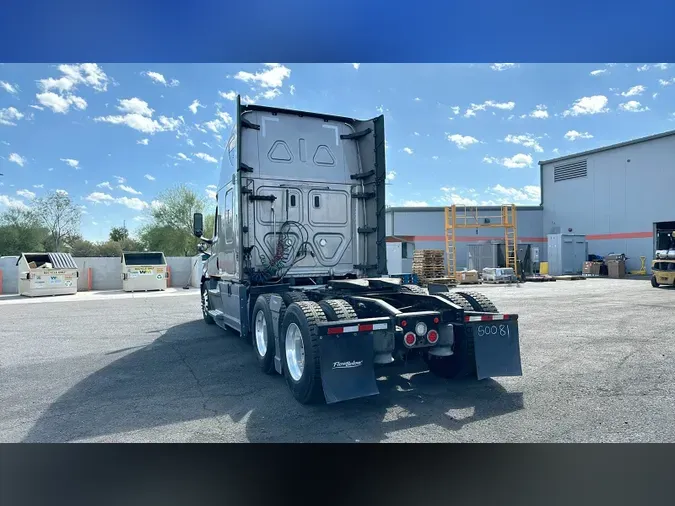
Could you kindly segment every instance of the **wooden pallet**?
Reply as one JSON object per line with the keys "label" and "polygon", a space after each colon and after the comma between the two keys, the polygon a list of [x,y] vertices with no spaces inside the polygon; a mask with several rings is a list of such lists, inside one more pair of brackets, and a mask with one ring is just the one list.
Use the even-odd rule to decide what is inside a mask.
{"label": "wooden pallet", "polygon": [[584,280],[587,278],[582,275],[565,275],[561,276],[556,276],[555,279],[558,280],[565,280],[569,281],[578,280]]}

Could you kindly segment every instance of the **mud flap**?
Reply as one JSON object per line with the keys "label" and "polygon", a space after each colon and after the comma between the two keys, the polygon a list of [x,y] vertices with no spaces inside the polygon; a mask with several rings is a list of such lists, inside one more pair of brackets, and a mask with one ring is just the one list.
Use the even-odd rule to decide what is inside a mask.
{"label": "mud flap", "polygon": [[466,331],[473,333],[477,379],[497,377],[516,376],[522,376],[522,369],[520,353],[518,327],[517,322],[495,321],[466,325]]}
{"label": "mud flap", "polygon": [[376,382],[374,367],[373,332],[360,332],[358,333],[327,335],[320,336],[320,351],[321,373],[324,394],[327,404],[335,403],[352,399],[380,394]]}

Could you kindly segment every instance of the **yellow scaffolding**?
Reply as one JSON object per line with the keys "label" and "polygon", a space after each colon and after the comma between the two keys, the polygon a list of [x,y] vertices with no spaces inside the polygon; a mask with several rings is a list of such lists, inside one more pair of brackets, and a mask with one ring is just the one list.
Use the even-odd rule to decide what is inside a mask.
{"label": "yellow scaffolding", "polygon": [[514,268],[514,274],[518,277],[517,254],[517,217],[515,204],[501,205],[501,215],[495,216],[481,214],[479,207],[460,205],[454,205],[445,208],[445,233],[447,274],[450,279],[457,280],[456,257],[456,249],[457,231],[461,229],[504,228],[505,258],[506,267]]}

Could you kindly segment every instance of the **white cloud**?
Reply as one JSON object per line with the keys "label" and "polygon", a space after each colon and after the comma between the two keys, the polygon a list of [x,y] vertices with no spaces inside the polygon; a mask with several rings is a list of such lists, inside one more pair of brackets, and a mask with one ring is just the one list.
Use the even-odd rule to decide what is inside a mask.
{"label": "white cloud", "polygon": [[607,108],[608,98],[602,95],[594,95],[596,96],[583,97],[575,101],[571,108],[563,112],[563,116],[589,115],[608,112],[610,110]]}
{"label": "white cloud", "polygon": [[669,80],[660,79],[659,82],[660,85],[666,87],[664,86],[669,86],[673,84],[675,84],[675,78],[673,78]]}
{"label": "white cloud", "polygon": [[42,106],[50,108],[55,113],[66,114],[72,106],[82,111],[87,108],[86,100],[74,94],[78,85],[83,85],[101,92],[106,91],[110,80],[103,70],[96,63],[86,63],[82,64],[64,64],[57,67],[63,75],[57,79],[52,77],[38,80],[38,85],[42,92],[35,95]]}
{"label": "white cloud", "polygon": [[490,67],[492,70],[497,71],[501,71],[506,70],[512,68],[513,68],[517,65],[514,63],[493,63]]}
{"label": "white cloud", "polygon": [[572,141],[574,141],[578,139],[588,139],[593,138],[593,135],[587,132],[579,132],[575,130],[569,130],[564,136],[565,139]]}
{"label": "white cloud", "polygon": [[149,139],[145,138],[144,139],[138,140],[136,144],[147,145],[149,144]]}
{"label": "white cloud", "polygon": [[291,73],[290,69],[278,63],[265,63],[265,69],[254,73],[240,71],[233,77],[244,82],[258,84],[265,88],[281,88],[284,80],[290,77]]}
{"label": "white cloud", "polygon": [[269,100],[271,100],[275,98],[281,94],[281,93],[280,89],[276,88],[272,89],[270,89],[263,92],[256,97],[261,98],[263,98]]}
{"label": "white cloud", "polygon": [[670,67],[668,63],[657,63],[655,64],[645,64],[637,68],[637,72],[642,72],[647,71],[653,68],[661,70],[666,70]]}
{"label": "white cloud", "polygon": [[153,176],[149,174],[145,174],[145,176],[144,176],[147,180],[154,181],[157,179]]}
{"label": "white cloud", "polygon": [[178,159],[191,162],[192,160],[192,159],[188,157],[188,156],[181,152],[180,152],[176,155]]}
{"label": "white cloud", "polygon": [[505,142],[522,145],[526,147],[532,148],[537,152],[542,152],[544,151],[537,141],[537,139],[532,134],[514,135],[508,134],[504,140]]}
{"label": "white cloud", "polygon": [[62,96],[52,92],[45,92],[36,94],[37,99],[42,105],[51,109],[55,113],[66,114],[70,109],[71,105],[78,109],[83,110],[87,108],[87,103],[83,98],[73,95]]}
{"label": "white cloud", "polygon": [[108,205],[116,200],[110,195],[105,193],[99,192],[94,192],[85,197],[85,200],[98,204],[98,203],[102,203]]}
{"label": "white cloud", "polygon": [[16,126],[15,121],[21,120],[25,115],[19,111],[15,108],[10,106],[10,107],[4,109],[0,109],[0,124],[8,126]]}
{"label": "white cloud", "polygon": [[415,152],[410,148],[408,147],[404,147],[403,150],[406,153],[410,155],[411,155]]}
{"label": "white cloud", "polygon": [[606,70],[608,69],[599,69],[597,70],[591,71],[590,74],[591,76],[595,76],[600,75],[608,71]]}
{"label": "white cloud", "polygon": [[231,125],[233,121],[231,116],[229,113],[220,111],[215,114],[221,119],[225,125]]}
{"label": "white cloud", "polygon": [[289,87],[289,91],[291,95],[294,95],[295,91],[295,86],[291,84]]}
{"label": "white cloud", "polygon": [[460,107],[458,106],[452,106],[451,109],[454,115],[458,115],[460,112]]}
{"label": "white cloud", "polygon": [[658,92],[656,92],[652,94],[652,98],[655,99],[657,98],[658,94]]}
{"label": "white cloud", "polygon": [[110,183],[111,182],[106,181],[98,184],[97,183],[97,187],[104,188],[106,188],[112,191],[113,189],[113,188]]}
{"label": "white cloud", "polygon": [[193,142],[190,138],[186,139],[186,141],[187,145],[193,147],[194,145],[194,140]]}
{"label": "white cloud", "polygon": [[494,108],[502,110],[512,110],[515,106],[515,102],[511,101],[507,102],[496,102],[492,100],[488,100],[481,104],[476,104],[472,103],[470,107],[465,111],[464,117],[467,118],[476,116],[475,112],[480,110],[481,111],[485,111],[489,108]]}
{"label": "white cloud", "polygon": [[642,106],[640,102],[633,100],[623,103],[619,105],[620,110],[631,112],[645,112],[651,110],[646,106]]}
{"label": "white cloud", "polygon": [[16,153],[11,153],[8,158],[9,163],[10,162],[15,163],[22,167],[27,163],[27,159]]}
{"label": "white cloud", "polygon": [[117,109],[124,113],[131,114],[135,114],[149,117],[153,115],[154,109],[150,108],[148,103],[136,97],[128,99],[120,99]]}
{"label": "white cloud", "polygon": [[143,194],[141,192],[136,190],[133,188],[132,187],[121,184],[117,187],[121,190],[131,194],[139,195]]}
{"label": "white cloud", "polygon": [[75,159],[65,159],[61,158],[60,160],[70,166],[70,167],[78,169],[79,167],[79,161]]}
{"label": "white cloud", "polygon": [[219,95],[223,98],[228,100],[233,101],[236,99],[237,93],[234,91],[225,92],[219,91]]}
{"label": "white cloud", "polygon": [[44,188],[44,184],[37,184],[33,185],[33,188],[40,189]]}
{"label": "white cloud", "polygon": [[28,209],[28,206],[22,201],[6,195],[0,195],[0,206],[4,206],[12,208],[24,209]]}
{"label": "white cloud", "polygon": [[36,195],[35,193],[26,189],[16,190],[16,194],[25,198],[29,199],[33,199],[37,196]]}
{"label": "white cloud", "polygon": [[538,119],[545,119],[549,117],[548,111],[547,110],[547,106],[543,104],[536,105],[536,108],[529,115],[530,117]]}
{"label": "white cloud", "polygon": [[149,207],[148,203],[143,201],[136,197],[131,198],[127,197],[122,197],[114,200],[117,203],[123,205],[131,209],[137,210],[139,211],[145,209]]}
{"label": "white cloud", "polygon": [[145,71],[140,74],[150,78],[154,82],[169,87],[174,87],[179,85],[180,83],[178,80],[174,79],[167,80],[163,74],[157,72],[151,71]]}
{"label": "white cloud", "polygon": [[9,82],[4,81],[0,81],[0,87],[4,89],[6,91],[11,94],[16,94],[20,91],[18,85],[9,83]]}
{"label": "white cloud", "polygon": [[395,171],[388,171],[386,175],[386,179],[389,181],[393,181],[395,178],[397,174]]}
{"label": "white cloud", "polygon": [[216,199],[217,193],[214,189],[208,187],[205,189],[205,193],[206,193],[208,198],[214,200]]}
{"label": "white cloud", "polygon": [[154,112],[145,101],[135,97],[130,99],[121,99],[117,107],[124,115],[112,115],[93,118],[97,122],[107,122],[107,123],[124,125],[141,132],[149,134],[153,134],[163,131],[175,131],[179,129],[183,123],[180,119],[161,116],[156,120],[152,118]]}
{"label": "white cloud", "polygon": [[503,204],[521,202],[540,202],[541,192],[539,186],[529,185],[522,188],[505,187],[499,184],[489,188],[488,192],[496,196],[499,203]]}
{"label": "white cloud", "polygon": [[196,114],[199,108],[203,108],[207,107],[203,105],[198,101],[200,100],[195,99],[189,107],[188,107],[193,114]]}
{"label": "white cloud", "polygon": [[135,197],[131,198],[127,197],[115,198],[108,194],[100,192],[94,192],[85,197],[86,200],[96,204],[103,204],[108,205],[115,203],[122,205],[135,210],[142,210],[150,206],[147,203]]}
{"label": "white cloud", "polygon": [[458,134],[447,135],[447,139],[455,144],[458,148],[462,149],[466,149],[467,146],[478,143],[478,139],[471,136],[465,136]]}
{"label": "white cloud", "polygon": [[637,85],[632,87],[627,91],[621,93],[622,96],[627,97],[634,96],[638,96],[642,94],[646,89],[645,86],[641,85]]}
{"label": "white cloud", "polygon": [[41,111],[44,110],[44,107],[37,105],[32,104],[32,105],[28,106],[30,107]]}
{"label": "white cloud", "polygon": [[503,158],[501,159],[493,157],[484,157],[483,162],[491,164],[494,163],[504,166],[508,168],[520,168],[531,167],[533,162],[532,155],[520,153],[510,157]]}
{"label": "white cloud", "polygon": [[417,132],[412,133],[416,136],[420,136],[421,135]]}
{"label": "white cloud", "polygon": [[122,184],[126,182],[126,178],[119,176],[113,176],[116,180],[118,184]]}
{"label": "white cloud", "polygon": [[358,70],[361,64],[362,63],[352,63],[353,68],[357,70]]}
{"label": "white cloud", "polygon": [[194,156],[203,160],[210,163],[218,163],[218,160],[212,156],[208,154],[200,152],[201,153],[195,153]]}
{"label": "white cloud", "polygon": [[435,155],[431,157],[433,158],[432,159],[434,160],[438,160],[439,158],[439,156]]}

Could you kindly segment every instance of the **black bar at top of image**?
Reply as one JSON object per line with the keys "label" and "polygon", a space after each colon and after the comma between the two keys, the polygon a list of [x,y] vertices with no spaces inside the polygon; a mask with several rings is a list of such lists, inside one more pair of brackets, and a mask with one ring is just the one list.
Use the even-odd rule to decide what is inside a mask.
{"label": "black bar at top of image", "polygon": [[588,444],[458,445],[219,445],[156,444],[140,445],[95,444],[91,445],[15,445],[0,445],[0,505],[5,506],[59,505],[116,506],[203,506],[209,504],[224,506],[282,505],[302,503],[353,505],[479,505],[486,504],[513,505],[648,505],[673,504],[673,445],[618,444],[614,445]]}

